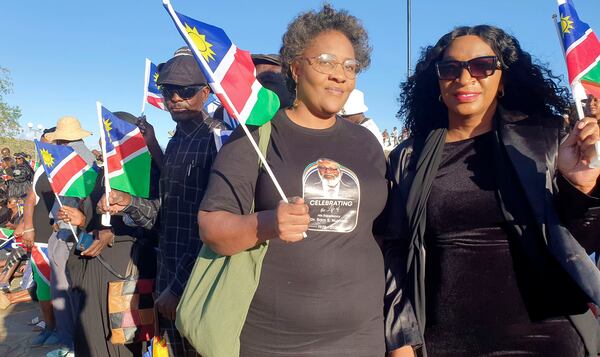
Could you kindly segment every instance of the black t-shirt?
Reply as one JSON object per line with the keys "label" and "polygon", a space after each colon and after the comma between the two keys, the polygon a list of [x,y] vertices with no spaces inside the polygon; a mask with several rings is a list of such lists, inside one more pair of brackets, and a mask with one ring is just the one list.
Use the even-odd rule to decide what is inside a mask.
{"label": "black t-shirt", "polygon": [[[310,209],[311,223],[306,239],[289,245],[277,239],[271,240],[263,264],[259,286],[252,302],[241,336],[241,356],[269,356],[281,354],[299,356],[382,356],[384,352],[383,306],[384,284],[383,258],[372,234],[373,221],[383,209],[387,196],[384,155],[376,139],[367,129],[339,118],[331,128],[319,130],[305,128],[294,124],[281,109],[272,120],[272,131],[266,159],[287,196],[303,196]],[[239,127],[219,152],[212,171],[207,191],[200,207],[204,211],[226,211],[238,214],[248,214],[255,196],[256,211],[274,209],[281,199],[266,172],[258,169],[258,156]],[[258,143],[257,129],[253,133]]]}

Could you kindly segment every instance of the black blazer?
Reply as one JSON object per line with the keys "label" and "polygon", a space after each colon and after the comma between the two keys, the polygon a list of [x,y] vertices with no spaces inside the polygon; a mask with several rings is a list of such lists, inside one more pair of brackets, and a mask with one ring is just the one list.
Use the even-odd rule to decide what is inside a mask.
{"label": "black blazer", "polygon": [[[600,272],[587,255],[600,249],[600,201],[596,192],[591,196],[583,194],[557,173],[556,162],[559,144],[565,135],[560,118],[547,118],[529,117],[524,114],[506,111],[499,107],[496,116],[499,132],[508,160],[515,170],[529,207],[548,250],[572,280],[573,285],[586,300],[600,304]],[[424,275],[409,273],[408,267],[417,263],[417,270],[424,269],[425,248],[422,243],[408,241],[408,218],[414,212],[407,212],[406,203],[411,189],[420,189],[412,185],[417,161],[420,154],[418,141],[410,139],[402,143],[391,152],[388,158],[388,178],[390,182],[390,193],[388,201],[384,250],[386,265],[385,327],[387,349],[391,350],[407,345],[423,345],[424,317],[424,297],[414,293],[416,284]],[[576,316],[570,317],[583,338],[588,352],[595,356],[600,349],[600,327],[588,310]]]}

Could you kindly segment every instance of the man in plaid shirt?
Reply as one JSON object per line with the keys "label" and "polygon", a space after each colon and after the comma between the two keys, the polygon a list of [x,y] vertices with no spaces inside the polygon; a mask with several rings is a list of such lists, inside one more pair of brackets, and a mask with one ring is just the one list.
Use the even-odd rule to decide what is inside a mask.
{"label": "man in plaid shirt", "polygon": [[[177,125],[175,133],[169,142],[163,158],[159,159],[162,167],[159,185],[161,198],[154,200],[144,199],[114,190],[109,194],[110,206],[106,208],[105,199],[101,199],[98,207],[101,212],[108,211],[112,213],[122,212],[128,215],[135,224],[148,229],[154,227],[160,231],[157,280],[156,285],[158,295],[155,305],[159,313],[159,326],[161,334],[167,339],[171,356],[196,356],[196,352],[179,334],[175,326],[176,309],[200,249],[201,245],[198,228],[197,217],[198,209],[206,188],[211,167],[217,152],[212,132],[214,128],[227,129],[223,123],[209,117],[202,109],[208,97],[210,90],[204,77],[189,50],[181,49],[175,53],[175,57],[158,67],[159,73],[158,83],[163,94],[167,108]],[[153,129],[149,124],[142,122],[143,135],[153,135]]]}

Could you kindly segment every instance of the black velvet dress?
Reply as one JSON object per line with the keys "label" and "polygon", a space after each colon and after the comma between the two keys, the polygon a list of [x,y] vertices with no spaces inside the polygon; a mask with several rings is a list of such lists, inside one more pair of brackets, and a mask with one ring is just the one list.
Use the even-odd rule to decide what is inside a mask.
{"label": "black velvet dress", "polygon": [[[427,208],[426,258],[426,307],[427,321],[424,338],[429,356],[584,356],[583,342],[565,315],[546,306],[545,300],[557,301],[557,307],[568,292],[543,291],[531,273],[530,263],[513,243],[518,238],[507,232],[497,197],[497,177],[493,160],[493,132],[469,139],[445,145],[441,164],[433,185]],[[526,303],[527,290],[534,291],[533,303]],[[536,317],[535,309],[544,310],[543,319]],[[552,272],[547,272],[551,282]]]}

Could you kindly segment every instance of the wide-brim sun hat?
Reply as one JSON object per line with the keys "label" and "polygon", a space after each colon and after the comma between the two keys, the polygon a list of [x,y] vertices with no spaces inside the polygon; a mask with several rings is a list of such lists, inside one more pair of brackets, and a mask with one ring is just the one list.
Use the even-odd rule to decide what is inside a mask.
{"label": "wide-brim sun hat", "polygon": [[53,132],[45,134],[45,138],[50,141],[62,140],[69,141],[74,141],[81,140],[86,137],[87,137],[93,134],[88,131],[83,129],[80,122],[77,118],[70,116],[63,116],[57,121],[56,130]]}

